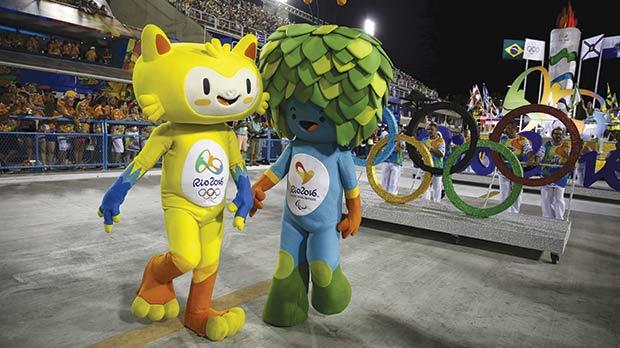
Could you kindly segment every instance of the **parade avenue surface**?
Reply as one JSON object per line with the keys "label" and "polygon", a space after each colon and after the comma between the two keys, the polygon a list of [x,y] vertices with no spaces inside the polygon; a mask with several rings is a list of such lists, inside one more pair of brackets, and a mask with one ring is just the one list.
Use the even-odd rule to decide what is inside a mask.
{"label": "parade avenue surface", "polygon": [[[311,309],[308,321],[293,328],[277,328],[265,324],[261,317],[277,254],[285,182],[270,191],[265,203],[266,209],[258,213],[242,233],[232,229],[231,214],[225,215],[225,234],[219,276],[214,295],[216,308],[240,305],[245,309],[247,322],[242,332],[221,342],[208,342],[213,347],[495,347],[545,346],[550,347],[611,347],[620,345],[620,338],[617,324],[620,319],[620,264],[616,252],[620,245],[618,205],[581,201],[573,201],[571,237],[559,265],[551,264],[548,256],[536,251],[465,238],[456,243],[450,235],[366,221],[357,235],[342,241],[342,264],[354,290],[350,306],[341,314],[326,317]],[[94,345],[100,347],[196,347],[208,343],[184,328],[177,318],[154,324],[131,317],[130,308],[145,263],[152,254],[166,250],[159,194],[159,177],[155,169],[136,186],[122,207],[123,221],[108,235],[94,213],[100,197],[118,173],[80,174],[83,180],[75,180],[68,174],[21,177],[4,177],[0,183],[0,210],[4,212],[0,235],[1,268],[0,307],[0,345],[16,347],[73,347]],[[525,192],[523,210],[525,214],[540,215],[539,196]],[[486,188],[457,184],[455,189],[465,197],[478,197],[486,192]],[[181,305],[185,303],[190,277],[186,275],[174,281]],[[404,170],[400,188],[403,193],[410,188],[412,171]],[[361,190],[371,192],[364,174],[361,178]],[[250,170],[252,182],[263,171]],[[229,198],[235,187],[228,185]]]}

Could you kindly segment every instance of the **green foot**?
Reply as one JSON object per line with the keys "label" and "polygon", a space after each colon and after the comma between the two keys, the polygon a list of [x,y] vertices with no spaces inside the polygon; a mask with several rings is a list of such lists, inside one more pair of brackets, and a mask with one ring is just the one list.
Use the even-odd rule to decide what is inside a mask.
{"label": "green foot", "polygon": [[351,297],[351,288],[349,283],[342,271],[340,266],[338,266],[332,275],[331,282],[325,287],[319,286],[313,278],[312,299],[312,306],[319,312],[328,315],[342,312],[349,304]]}
{"label": "green foot", "polygon": [[307,296],[308,288],[308,269],[307,264],[293,269],[289,276],[283,279],[273,278],[265,307],[263,313],[263,320],[267,323],[275,326],[284,327],[294,326],[303,322],[307,319],[308,306],[308,300]]}

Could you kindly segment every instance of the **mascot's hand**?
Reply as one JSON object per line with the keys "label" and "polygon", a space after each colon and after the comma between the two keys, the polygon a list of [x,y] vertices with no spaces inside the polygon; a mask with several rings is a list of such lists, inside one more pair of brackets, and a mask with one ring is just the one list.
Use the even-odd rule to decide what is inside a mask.
{"label": "mascot's hand", "polygon": [[104,218],[104,231],[111,234],[112,230],[113,223],[120,223],[121,219],[120,212],[120,204],[106,199],[109,196],[106,194],[102,203],[97,212],[99,217]]}
{"label": "mascot's hand", "polygon": [[270,96],[268,92],[263,92],[261,101],[256,112],[260,115],[264,115],[266,112],[268,108],[268,102],[270,98]]}
{"label": "mascot's hand", "polygon": [[147,116],[150,121],[156,121],[164,115],[165,111],[163,106],[157,95],[153,94],[146,94],[138,96],[138,100],[140,105],[145,116]]}
{"label": "mascot's hand", "polygon": [[118,223],[121,221],[120,212],[120,206],[123,202],[128,191],[131,186],[128,182],[124,182],[121,177],[107,191],[97,212],[98,216],[104,218],[104,229],[106,233],[111,233],[112,229],[113,223]]}
{"label": "mascot's hand", "polygon": [[252,186],[253,200],[253,205],[250,211],[250,217],[254,216],[258,209],[263,209],[263,202],[266,197],[265,192],[274,186],[275,184],[270,178],[263,174],[260,179]]}
{"label": "mascot's hand", "polygon": [[227,207],[229,211],[235,213],[235,216],[233,222],[234,227],[241,231],[244,229],[246,219],[252,206],[253,199],[252,192],[249,181],[247,178],[244,180],[240,180],[238,183],[238,189],[237,194],[232,202]]}
{"label": "mascot's hand", "polygon": [[361,224],[362,214],[361,205],[361,201],[359,196],[355,197],[357,198],[346,199],[346,204],[348,211],[347,215],[340,222],[337,227],[338,231],[341,232],[343,239],[348,237],[350,235],[355,235],[357,232]]}
{"label": "mascot's hand", "polygon": [[263,202],[266,197],[266,195],[262,188],[263,187],[255,187],[257,186],[253,187],[253,206],[251,210],[250,211],[250,217],[252,217],[256,214],[257,210],[262,209],[263,207]]}

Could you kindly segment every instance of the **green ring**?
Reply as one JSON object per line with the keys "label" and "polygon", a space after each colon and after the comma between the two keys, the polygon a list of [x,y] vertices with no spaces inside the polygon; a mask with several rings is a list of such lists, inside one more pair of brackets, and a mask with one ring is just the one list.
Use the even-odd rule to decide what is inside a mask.
{"label": "green ring", "polygon": [[[507,199],[495,206],[487,208],[479,208],[468,204],[461,199],[455,191],[452,179],[450,175],[450,170],[463,153],[468,149],[469,143],[464,143],[454,149],[448,158],[444,166],[442,179],[444,188],[446,195],[453,205],[467,215],[482,218],[490,217],[507,209],[517,200],[521,192],[522,185],[513,183],[511,191]],[[507,159],[515,174],[521,178],[523,175],[523,170],[516,155],[512,152],[504,145],[487,140],[479,140],[477,147],[486,147],[498,153]]]}

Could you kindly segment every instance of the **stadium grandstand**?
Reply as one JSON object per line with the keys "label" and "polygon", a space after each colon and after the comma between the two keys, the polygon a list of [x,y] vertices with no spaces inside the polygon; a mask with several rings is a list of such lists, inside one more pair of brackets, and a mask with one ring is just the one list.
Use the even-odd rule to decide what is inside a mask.
{"label": "stadium grandstand", "polygon": [[[216,36],[223,35],[234,39],[239,38],[246,33],[255,33],[259,39],[259,43],[263,42],[266,37],[278,27],[290,23],[304,22],[318,24],[326,24],[326,22],[308,13],[288,4],[274,0],[265,0],[262,6],[247,0],[167,0],[180,11],[204,27],[206,32]],[[391,93],[394,97],[405,99],[414,91],[420,93],[430,100],[439,100],[438,92],[431,89],[401,70],[395,69],[395,80],[392,85]]]}
{"label": "stadium grandstand", "polygon": [[[103,0],[28,1],[22,0],[11,0],[0,3],[0,113],[0,170],[5,172],[58,169],[122,167],[127,164],[140,149],[155,124],[145,119],[134,97],[131,84],[131,73],[134,63],[140,54],[140,29],[121,23],[112,13],[114,6]],[[257,35],[260,45],[277,27],[295,22],[326,23],[320,19],[293,6],[274,0],[268,0],[259,5],[254,2],[239,0],[170,0],[160,2],[187,20],[197,23],[203,31],[203,38],[216,37],[233,45],[239,37],[249,32]],[[438,100],[438,93],[397,68],[391,88],[390,104],[397,115],[410,116],[410,110],[401,107],[413,93],[429,100]],[[257,119],[263,130],[257,135],[262,143],[258,161],[267,162],[276,158],[285,142],[269,129],[263,119]]]}

